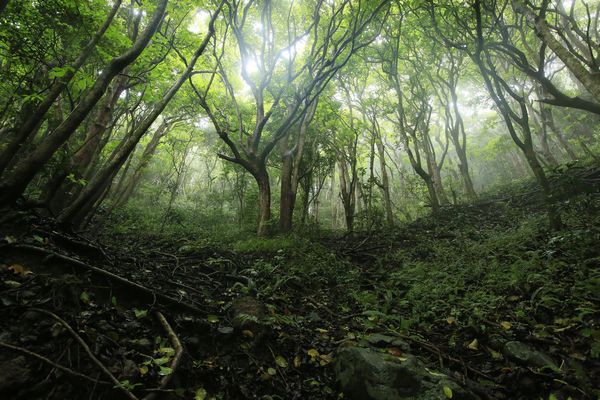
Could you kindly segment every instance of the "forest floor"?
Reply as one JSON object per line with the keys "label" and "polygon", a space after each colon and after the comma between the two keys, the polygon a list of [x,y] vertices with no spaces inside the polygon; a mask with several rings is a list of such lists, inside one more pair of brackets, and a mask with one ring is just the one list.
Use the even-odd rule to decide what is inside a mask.
{"label": "forest floor", "polygon": [[[482,399],[596,399],[600,394],[600,175],[598,168],[561,174],[558,200],[565,227],[557,233],[546,229],[546,217],[535,192],[483,199],[472,205],[446,207],[441,213],[401,227],[351,235],[316,234],[223,242],[212,238],[171,237],[105,230],[101,239],[57,231],[51,221],[26,212],[6,213],[0,230],[0,397],[14,399],[105,399],[109,398],[264,399],[343,399],[334,371],[337,348],[368,343],[393,356],[400,357],[407,349],[372,339],[374,334],[401,339],[431,370],[441,371]],[[505,348],[510,341],[526,348],[522,357]]]}

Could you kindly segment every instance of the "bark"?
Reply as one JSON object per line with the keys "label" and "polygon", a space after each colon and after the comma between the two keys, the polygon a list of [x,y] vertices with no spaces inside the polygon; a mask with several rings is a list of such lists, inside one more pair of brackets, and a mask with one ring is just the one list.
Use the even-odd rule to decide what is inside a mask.
{"label": "bark", "polygon": [[267,237],[270,232],[271,208],[271,197],[269,177],[266,169],[261,169],[253,175],[257,183],[259,191],[259,216],[257,234],[260,237]]}
{"label": "bark", "polygon": [[519,9],[523,11],[529,19],[533,22],[537,36],[553,51],[574,76],[586,89],[594,98],[596,101],[600,101],[600,77],[597,73],[588,71],[578,58],[570,52],[568,48],[558,41],[554,36],[544,16],[538,16],[527,6],[523,4],[519,4]]}
{"label": "bark", "polygon": [[58,98],[78,71],[93,52],[95,47],[102,37],[112,22],[123,0],[116,0],[109,14],[103,24],[84,47],[81,52],[78,58],[65,68],[66,72],[63,76],[58,78],[50,87],[46,95],[33,111],[28,111],[22,120],[23,122],[20,126],[11,140],[5,145],[4,149],[0,155],[0,173],[1,175],[20,148],[29,138],[33,137],[48,111]]}
{"label": "bark", "polygon": [[117,196],[114,207],[118,207],[126,204],[131,196],[134,192],[144,172],[151,160],[157,149],[161,139],[165,136],[168,131],[169,125],[166,119],[155,132],[151,140],[148,144],[143,153],[139,162],[127,182],[123,191],[116,190]]}
{"label": "bark", "polygon": [[139,123],[131,134],[125,139],[122,147],[115,150],[105,168],[97,173],[90,181],[71,205],[64,210],[59,216],[57,220],[61,225],[66,226],[70,225],[71,220],[88,201],[111,179],[126,160],[141,138],[160,115],[171,100],[186,80],[190,77],[199,58],[204,52],[210,40],[214,33],[214,22],[222,7],[220,7],[213,15],[209,24],[209,30],[203,41],[190,60],[186,69],[169,89],[148,115]]}
{"label": "bark", "polygon": [[314,101],[309,108],[302,119],[297,136],[292,149],[288,149],[290,137],[289,135],[282,139],[283,154],[282,159],[280,211],[279,228],[282,233],[291,231],[293,224],[293,218],[300,177],[300,166],[305,146],[308,127],[314,115],[318,101]]}
{"label": "bark", "polygon": [[[521,150],[541,189],[548,215],[550,228],[554,230],[560,229],[562,225],[561,217],[554,203],[550,184],[534,150],[532,136],[529,124],[529,117],[525,98],[519,95],[510,88],[495,69],[491,56],[483,51],[484,45],[481,11],[481,0],[475,0],[475,8],[477,28],[477,45],[476,52],[470,55],[480,71],[482,77],[489,93],[501,114],[511,137],[515,143]],[[512,109],[506,95],[516,102],[520,110],[520,115]],[[524,139],[520,138],[515,127],[515,123],[520,129]]]}
{"label": "bark", "polygon": [[386,222],[388,226],[394,226],[394,220],[391,197],[390,192],[390,187],[387,166],[385,159],[385,147],[381,138],[380,134],[376,134],[376,143],[380,165],[381,175],[381,184],[380,186],[382,193],[386,218]]}
{"label": "bark", "polygon": [[124,80],[120,77],[115,81],[111,90],[104,96],[86,133],[83,143],[71,158],[64,171],[52,177],[52,183],[51,187],[56,189],[54,193],[50,192],[46,194],[45,198],[51,209],[54,213],[59,213],[82,189],[82,185],[72,182],[64,182],[67,175],[72,173],[76,180],[89,178],[85,173],[88,168],[93,166],[93,160],[100,154],[103,147],[104,139],[110,133],[108,127],[112,120],[114,108],[124,87]]}
{"label": "bark", "polygon": [[20,197],[37,172],[42,168],[60,146],[66,142],[72,134],[79,126],[101,98],[115,76],[127,66],[134,62],[146,47],[162,21],[168,0],[161,0],[151,20],[145,30],[131,48],[121,55],[111,60],[91,89],[61,125],[41,143],[37,147],[28,157],[17,163],[11,174],[1,184],[0,205],[9,205]]}

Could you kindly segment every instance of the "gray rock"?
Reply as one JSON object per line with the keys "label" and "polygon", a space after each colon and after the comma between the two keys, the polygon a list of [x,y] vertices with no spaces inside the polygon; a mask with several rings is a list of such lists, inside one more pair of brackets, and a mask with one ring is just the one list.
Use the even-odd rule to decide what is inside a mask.
{"label": "gray rock", "polygon": [[410,350],[409,344],[402,340],[393,336],[391,336],[379,333],[375,333],[367,337],[367,342],[371,345],[377,347],[397,347],[406,352]]}
{"label": "gray rock", "polygon": [[547,367],[554,369],[558,368],[551,358],[545,354],[539,351],[531,349],[530,347],[523,343],[518,341],[508,341],[503,348],[503,353],[507,358],[519,363],[529,366],[540,368]]}
{"label": "gray rock", "polygon": [[334,369],[342,390],[349,399],[356,400],[442,400],[447,398],[444,392],[444,386],[452,390],[453,398],[468,399],[475,399],[475,396],[467,392],[443,374],[431,372],[415,357],[411,355],[400,358],[368,349],[357,347],[347,347],[339,349],[335,362]]}
{"label": "gray rock", "polygon": [[20,356],[0,363],[0,394],[9,392],[18,388],[28,382],[31,378],[32,371],[30,366],[24,356]]}

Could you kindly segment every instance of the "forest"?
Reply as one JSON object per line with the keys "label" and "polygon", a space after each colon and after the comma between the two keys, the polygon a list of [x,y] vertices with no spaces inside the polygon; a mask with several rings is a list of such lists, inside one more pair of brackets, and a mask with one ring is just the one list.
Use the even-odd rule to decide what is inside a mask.
{"label": "forest", "polygon": [[600,399],[600,0],[0,0],[0,399],[182,399],[519,400]]}

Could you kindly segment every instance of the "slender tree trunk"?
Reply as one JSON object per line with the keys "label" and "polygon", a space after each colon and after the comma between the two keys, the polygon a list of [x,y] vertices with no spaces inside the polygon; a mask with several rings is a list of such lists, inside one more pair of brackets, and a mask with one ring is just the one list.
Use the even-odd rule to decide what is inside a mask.
{"label": "slender tree trunk", "polygon": [[259,216],[257,232],[257,236],[262,237],[267,237],[270,231],[271,213],[271,197],[269,177],[266,168],[261,168],[254,176],[258,186],[259,192]]}
{"label": "slender tree trunk", "polygon": [[[116,0],[109,14],[102,25],[90,40],[84,47],[78,58],[70,65],[64,68],[66,72],[53,83],[45,97],[37,106],[34,110],[28,111],[22,120],[24,121],[17,129],[13,138],[4,146],[3,150],[0,154],[0,174],[2,174],[12,159],[18,152],[22,144],[34,135],[43,120],[45,115],[58,98],[81,67],[93,52],[95,47],[110,25],[120,6],[123,0]],[[0,7],[7,4],[0,1]]]}
{"label": "slender tree trunk", "polygon": [[121,191],[116,191],[117,196],[115,202],[115,207],[121,206],[127,203],[129,199],[134,192],[146,168],[152,159],[161,140],[168,131],[169,124],[165,120],[155,132],[151,140],[148,144],[143,153],[139,162],[135,168],[123,190]]}
{"label": "slender tree trunk", "polygon": [[0,205],[9,205],[18,199],[32,180],[37,172],[42,168],[55,152],[71,135],[79,126],[101,98],[115,76],[128,65],[135,61],[146,47],[163,19],[168,0],[161,0],[151,20],[143,33],[130,49],[121,55],[113,59],[103,71],[90,90],[62,124],[38,146],[29,156],[18,163],[12,171],[0,185]]}
{"label": "slender tree trunk", "polygon": [[169,88],[161,100],[156,104],[152,110],[135,128],[131,135],[125,139],[124,145],[111,157],[105,168],[97,173],[90,181],[71,205],[64,210],[60,215],[57,220],[60,224],[68,226],[71,220],[79,211],[97,192],[101,188],[105,186],[106,182],[112,178],[133,150],[141,138],[160,115],[168,104],[178,91],[186,80],[190,77],[198,59],[204,52],[214,32],[214,22],[221,9],[219,6],[218,11],[214,13],[209,24],[209,31],[206,35],[203,41],[190,60],[186,69],[180,76],[176,82]]}
{"label": "slender tree trunk", "polygon": [[382,139],[378,133],[376,136],[376,142],[381,173],[381,188],[385,212],[386,218],[386,222],[388,226],[394,226],[394,220],[390,190],[389,180],[386,162],[385,159],[385,148]]}

